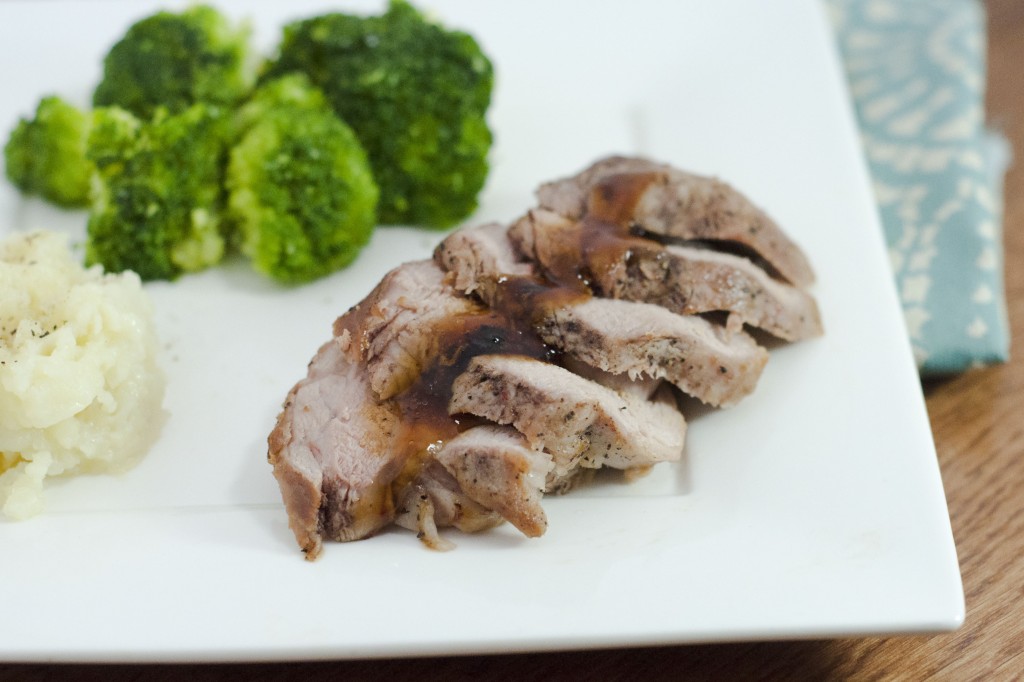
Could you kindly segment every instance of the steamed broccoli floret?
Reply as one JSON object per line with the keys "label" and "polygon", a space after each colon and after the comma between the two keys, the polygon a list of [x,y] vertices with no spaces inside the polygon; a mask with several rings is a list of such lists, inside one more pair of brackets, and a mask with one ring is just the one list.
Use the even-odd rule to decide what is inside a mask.
{"label": "steamed broccoli floret", "polygon": [[230,126],[227,114],[218,106],[197,104],[174,116],[159,109],[151,121],[143,121],[126,111],[115,107],[96,110],[88,145],[88,157],[96,164],[98,180],[88,225],[86,262],[101,263],[109,271],[135,270],[144,280],[172,279],[182,273],[199,270],[221,261],[226,244],[221,229],[223,206],[222,184]]}
{"label": "steamed broccoli floret", "polygon": [[284,283],[302,283],[324,276],[351,262],[366,243],[376,223],[376,208],[379,194],[365,152],[351,129],[343,123],[304,77],[291,76],[266,84],[239,114],[246,131],[231,152],[227,178],[230,211],[235,222],[242,252],[250,257],[256,269]]}
{"label": "steamed broccoli floret", "polygon": [[294,71],[304,72],[324,91],[340,118],[353,128],[366,149],[381,191],[380,216],[383,223],[408,223],[441,228],[455,224],[474,210],[488,171],[487,154],[493,138],[485,119],[493,84],[493,67],[472,36],[427,22],[417,10],[402,0],[393,0],[385,15],[365,18],[333,13],[286,25],[278,59],[267,67],[265,76],[270,77]]}
{"label": "steamed broccoli floret", "polygon": [[209,6],[194,6],[180,13],[160,12],[134,24],[120,41],[113,46],[105,58],[103,78],[93,94],[94,106],[118,106],[144,118],[150,117],[158,106],[177,114],[197,102],[232,104],[243,98],[250,89],[253,75],[247,67],[249,51],[247,28],[233,28],[222,15]]}
{"label": "steamed broccoli floret", "polygon": [[248,101],[236,111],[234,123],[238,134],[243,134],[256,122],[266,115],[269,110],[279,108],[330,110],[330,106],[322,90],[312,84],[306,75],[299,73],[293,73],[264,83],[254,91]]}
{"label": "steamed broccoli floret", "polygon": [[4,149],[7,177],[26,194],[37,194],[54,203],[68,207],[84,206],[88,203],[90,180],[93,167],[84,154],[90,124],[90,114],[82,111],[58,97],[50,96],[39,101],[33,120],[21,119],[13,131]]}

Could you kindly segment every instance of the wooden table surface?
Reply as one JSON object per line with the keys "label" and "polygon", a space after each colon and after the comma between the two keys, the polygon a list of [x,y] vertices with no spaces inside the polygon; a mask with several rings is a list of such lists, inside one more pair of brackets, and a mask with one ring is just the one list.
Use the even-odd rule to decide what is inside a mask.
{"label": "wooden table surface", "polygon": [[[916,679],[981,680],[1024,678],[1024,364],[1024,358],[1018,355],[1005,365],[972,371],[952,379],[927,382],[925,390],[961,566],[966,598],[966,622],[959,631],[943,635],[797,642],[750,643],[542,654],[406,660],[203,666],[84,666],[0,665],[0,681],[21,682],[61,679],[102,680],[257,680],[261,682],[316,679],[517,680],[578,679]],[[1021,0],[989,1],[989,84],[987,102],[989,123],[1006,133],[1018,157],[1024,156],[1024,7]],[[1017,266],[1024,258],[1024,163],[1018,163],[1006,176],[1005,246],[1008,311],[1015,339],[1024,339],[1024,271]]]}

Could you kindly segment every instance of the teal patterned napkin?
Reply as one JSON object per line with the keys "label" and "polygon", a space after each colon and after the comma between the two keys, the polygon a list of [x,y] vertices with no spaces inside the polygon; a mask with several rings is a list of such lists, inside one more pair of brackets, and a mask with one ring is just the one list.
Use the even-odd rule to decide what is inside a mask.
{"label": "teal patterned napkin", "polygon": [[910,338],[922,374],[942,374],[1008,359],[1009,339],[1002,274],[1002,182],[1010,152],[1002,139],[985,131],[983,102],[985,79],[985,14],[976,0],[825,0],[832,14],[845,66]]}

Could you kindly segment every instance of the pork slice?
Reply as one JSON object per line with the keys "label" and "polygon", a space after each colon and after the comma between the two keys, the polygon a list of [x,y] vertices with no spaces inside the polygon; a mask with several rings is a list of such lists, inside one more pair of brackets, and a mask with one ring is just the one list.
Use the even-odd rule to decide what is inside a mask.
{"label": "pork slice", "polygon": [[438,352],[439,337],[431,331],[451,320],[479,313],[483,310],[477,302],[461,295],[446,282],[444,272],[432,259],[403,264],[389,272],[364,300],[334,323],[335,336],[347,330],[355,341],[362,361],[366,363],[370,384],[381,401],[394,396],[409,386],[420,374],[424,367]]}
{"label": "pork slice", "polygon": [[514,253],[521,253],[526,258],[536,263],[541,269],[551,272],[567,265],[578,270],[584,267],[583,223],[581,218],[569,217],[553,210],[541,208],[529,210],[524,216],[513,222],[507,231],[507,239],[511,244]]}
{"label": "pork slice", "polygon": [[540,206],[572,219],[579,220],[586,214],[590,191],[603,179],[610,176],[622,174],[647,173],[654,171],[662,171],[671,167],[644,158],[613,155],[599,160],[575,175],[544,183],[536,191]]}
{"label": "pork slice", "polygon": [[753,391],[768,359],[768,352],[743,331],[731,332],[700,317],[677,315],[657,305],[609,299],[592,299],[582,303],[549,311],[539,324],[538,331],[542,339],[580,361],[611,373],[666,379],[686,393],[710,405],[731,406]]}
{"label": "pork slice", "polygon": [[[398,395],[420,377],[425,366],[437,355],[444,329],[479,314],[483,306],[462,296],[444,282],[444,272],[431,260],[408,263],[393,269],[363,301],[344,314],[334,324],[335,337],[321,348],[310,364],[307,376],[291,390],[269,440],[269,457],[280,485],[294,535],[310,559],[319,555],[323,538],[349,542],[372,534],[395,519],[395,497],[405,494],[402,481],[395,482],[413,459],[413,466],[423,457],[420,451],[434,435],[429,427],[412,424]],[[443,409],[443,400],[438,411],[448,432],[455,430]]]}
{"label": "pork slice", "polygon": [[768,262],[782,277],[799,286],[808,286],[815,280],[814,273],[805,255],[766,213],[730,185],[717,179],[701,176],[643,159],[626,157],[610,157],[599,161],[575,176],[541,185],[537,193],[540,206],[574,219],[590,216],[623,225],[635,226],[647,232],[678,240],[704,240],[733,242],[751,249]]}
{"label": "pork slice", "polygon": [[471,361],[466,371],[455,379],[449,409],[452,414],[466,413],[478,416],[499,424],[512,425],[525,436],[531,447],[551,454],[555,465],[548,479],[556,482],[571,475],[576,467],[597,468],[604,466],[626,469],[680,459],[685,435],[685,421],[674,405],[622,394],[581,377],[561,367],[521,356],[481,355]]}
{"label": "pork slice", "polygon": [[395,456],[400,428],[399,415],[393,403],[381,403],[371,388],[365,365],[353,360],[351,335],[344,333],[324,344],[310,363],[307,376],[290,391],[268,441],[268,458],[280,487],[292,530],[307,559],[313,560],[321,553],[323,539],[345,541],[367,537],[392,521],[395,514],[388,484],[401,468],[401,461]]}
{"label": "pork slice", "polygon": [[[634,379],[641,376],[666,379],[687,393],[709,404],[727,406],[736,403],[754,389],[767,360],[768,353],[745,332],[726,330],[697,316],[682,316],[653,304],[597,298],[577,298],[556,306],[542,300],[533,317],[534,328],[543,341],[590,365],[614,374],[627,374]],[[555,227],[551,231],[529,228],[544,216],[520,220],[505,236],[493,228],[464,230],[459,242],[463,246],[445,259],[459,269],[457,279],[475,290],[499,290],[505,266],[515,254],[510,238],[524,254],[540,259],[561,249],[554,257],[578,263],[580,255],[572,256],[572,246],[559,246],[580,242],[570,231],[576,230],[577,223],[555,217],[547,222]]]}
{"label": "pork slice", "polygon": [[547,519],[540,503],[545,487],[546,479],[554,465],[550,455],[531,449],[523,436],[510,427],[484,425],[469,429],[444,444],[435,457],[454,478],[465,495],[485,508],[494,510],[528,537],[539,537],[547,529]]}
{"label": "pork slice", "polygon": [[822,334],[821,319],[816,302],[806,291],[775,279],[746,258],[705,248],[677,245],[666,246],[643,238],[610,234],[606,225],[587,220],[577,221],[543,209],[536,209],[517,221],[508,231],[509,238],[522,253],[548,269],[561,268],[568,262],[585,269],[589,280],[597,293],[606,297],[659,304],[677,313],[690,314],[725,311],[735,315],[738,321],[764,330],[784,340],[794,341]]}
{"label": "pork slice", "polygon": [[565,355],[561,366],[584,378],[599,384],[625,396],[633,396],[639,399],[646,400],[652,400],[665,383],[662,379],[652,378],[648,376],[631,377],[627,374],[613,374],[581,361],[571,355]]}
{"label": "pork slice", "polygon": [[[673,311],[685,314],[726,311],[735,315],[744,323],[764,330],[785,341],[795,341],[822,336],[823,328],[820,313],[815,299],[804,290],[773,279],[749,260],[737,255],[680,245],[667,245],[663,258],[646,259],[640,253],[633,263],[630,275],[603,283],[614,297],[658,303]],[[659,269],[664,275],[658,280]]]}
{"label": "pork slice", "polygon": [[508,239],[506,226],[496,223],[490,223],[481,226],[461,229],[451,234],[439,244],[434,253],[435,261],[449,273],[451,283],[456,290],[467,295],[475,294],[489,305],[495,304],[498,285],[508,278],[531,278],[534,271],[532,263],[520,261]]}
{"label": "pork slice", "polygon": [[503,522],[502,515],[490,508],[482,505],[467,495],[456,478],[433,456],[437,451],[432,448],[431,455],[427,457],[413,479],[406,485],[401,487],[397,494],[397,512],[395,524],[416,532],[419,539],[431,549],[444,550],[451,549],[455,545],[440,536],[437,528],[454,527],[466,533],[478,532],[495,527]]}

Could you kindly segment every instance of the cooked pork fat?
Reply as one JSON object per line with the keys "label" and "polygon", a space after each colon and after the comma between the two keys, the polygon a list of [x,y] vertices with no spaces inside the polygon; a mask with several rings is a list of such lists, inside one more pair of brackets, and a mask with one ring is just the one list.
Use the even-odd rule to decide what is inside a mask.
{"label": "cooked pork fat", "polygon": [[814,280],[814,273],[804,254],[768,215],[731,186],[717,179],[696,175],[644,159],[618,156],[600,160],[575,176],[544,184],[536,191],[540,206],[570,218],[579,219],[588,216],[677,240],[704,240],[733,242],[751,249],[764,259],[785,279],[799,286],[809,286]]}
{"label": "cooked pork fat", "polygon": [[823,330],[816,302],[806,291],[772,278],[748,259],[740,256],[692,246],[666,245],[628,234],[618,226],[592,219],[573,220],[543,208],[530,211],[508,229],[508,234],[518,251],[556,278],[579,277],[586,279],[597,294],[610,298],[655,303],[683,315],[721,311],[731,313],[738,321],[764,330],[784,340],[792,341],[819,336]]}

